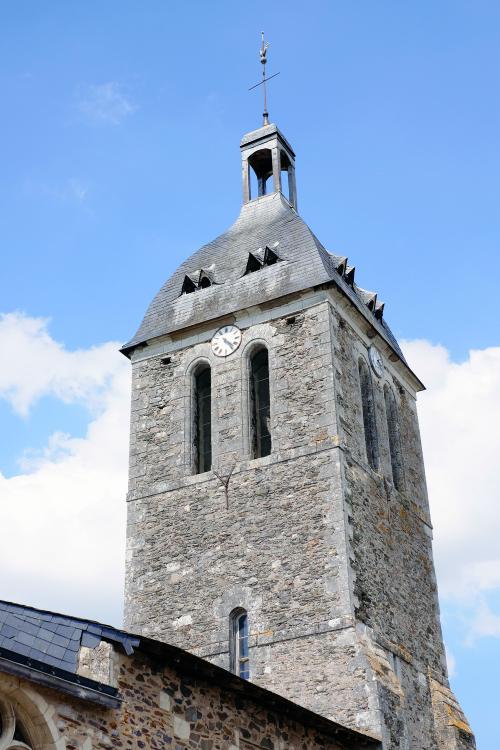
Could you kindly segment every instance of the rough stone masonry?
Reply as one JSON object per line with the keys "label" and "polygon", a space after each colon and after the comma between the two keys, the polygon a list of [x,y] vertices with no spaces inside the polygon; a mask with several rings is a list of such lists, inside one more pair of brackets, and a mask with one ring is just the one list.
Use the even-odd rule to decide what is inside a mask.
{"label": "rough stone masonry", "polygon": [[[385,749],[474,748],[474,737],[448,683],[432,554],[432,533],[416,407],[416,395],[423,385],[409,368],[385,320],[377,296],[356,286],[348,260],[328,253],[278,190],[246,202],[233,228],[189,258],[168,281],[152,303],[138,333],[124,349],[133,365],[125,620],[128,629],[181,646],[229,670],[230,615],[237,607],[246,610],[250,626],[250,680],[325,716],[381,739]],[[248,359],[257,346],[265,346],[269,354],[271,455],[252,458]],[[212,470],[198,475],[193,472],[193,374],[201,361],[211,367]],[[288,161],[294,154],[274,125],[247,135],[242,146],[243,165],[268,148],[273,155],[286,143]],[[377,466],[369,466],[360,379],[360,360],[370,370],[372,438],[376,442]],[[217,329],[228,323],[242,331],[242,344],[229,357],[216,357],[209,343]],[[388,390],[395,400],[402,475],[399,490],[395,487],[386,400]],[[279,262],[245,274],[249,254],[272,246]],[[210,268],[210,283],[191,294],[181,294],[182,280]],[[377,373],[370,358],[370,349],[380,356],[383,368]]]}

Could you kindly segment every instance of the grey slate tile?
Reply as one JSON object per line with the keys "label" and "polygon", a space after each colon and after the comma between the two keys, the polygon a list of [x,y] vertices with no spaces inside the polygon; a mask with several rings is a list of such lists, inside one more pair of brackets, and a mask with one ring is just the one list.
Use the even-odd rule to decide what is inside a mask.
{"label": "grey slate tile", "polygon": [[57,633],[70,639],[73,637],[74,629],[73,627],[69,627],[65,625],[59,624],[57,627]]}
{"label": "grey slate tile", "polygon": [[47,641],[51,642],[54,636],[54,633],[48,630],[44,627],[43,628],[39,628],[37,635],[37,637]]}
{"label": "grey slate tile", "polygon": [[0,628],[0,634],[6,638],[10,638],[14,637],[17,631],[16,629],[9,625],[5,624],[3,624]]}
{"label": "grey slate tile", "polygon": [[53,657],[61,659],[64,659],[65,653],[66,653],[64,648],[60,646],[54,644],[50,644],[47,649],[46,653]]}
{"label": "grey slate tile", "polygon": [[70,642],[69,639],[56,633],[55,632],[52,641],[52,643],[64,647],[62,648],[67,648]]}
{"label": "grey slate tile", "polygon": [[[110,640],[122,644],[127,651],[137,645],[138,641],[122,631],[101,624],[36,610],[32,608],[0,601],[0,644],[11,652],[37,660],[51,667],[56,667],[75,673],[77,668],[78,652],[80,648],[80,641],[83,635],[87,644],[92,647],[100,642],[101,633],[105,631]],[[7,638],[4,633],[10,634]]]}
{"label": "grey slate tile", "polygon": [[15,637],[15,641],[21,644],[24,644],[30,647],[33,646],[36,640],[35,636],[28,633],[22,631],[18,631]]}

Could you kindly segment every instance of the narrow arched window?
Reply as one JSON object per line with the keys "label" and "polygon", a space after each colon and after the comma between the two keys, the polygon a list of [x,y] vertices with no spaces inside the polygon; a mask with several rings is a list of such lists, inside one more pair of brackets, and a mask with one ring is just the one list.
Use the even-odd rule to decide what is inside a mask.
{"label": "narrow arched window", "polygon": [[0,694],[0,747],[9,750],[20,749],[29,750],[36,745],[31,739],[27,730],[18,715],[17,707]]}
{"label": "narrow arched window", "polygon": [[358,365],[361,395],[362,409],[367,461],[373,470],[377,470],[378,466],[378,448],[376,424],[375,411],[371,376],[366,362],[361,358]]}
{"label": "narrow arched window", "polygon": [[194,389],[193,400],[194,404],[193,427],[194,470],[196,474],[205,472],[211,470],[212,460],[211,417],[211,370],[209,365],[205,365],[196,371],[194,377]]}
{"label": "narrow arched window", "polygon": [[250,678],[249,649],[249,638],[248,615],[244,609],[239,608],[232,611],[230,618],[230,670],[245,680]]}
{"label": "narrow arched window", "polygon": [[394,486],[401,491],[404,487],[404,471],[401,445],[399,421],[398,412],[395,397],[391,389],[386,385],[384,388],[384,395],[386,415],[392,472]]}
{"label": "narrow arched window", "polygon": [[271,452],[270,407],[269,366],[268,352],[266,348],[259,348],[250,358],[250,393],[251,423],[252,453],[253,459],[269,455]]}

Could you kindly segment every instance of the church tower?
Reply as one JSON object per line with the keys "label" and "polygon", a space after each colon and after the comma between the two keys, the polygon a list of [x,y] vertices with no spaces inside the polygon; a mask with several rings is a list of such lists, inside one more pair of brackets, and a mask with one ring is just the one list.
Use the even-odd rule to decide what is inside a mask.
{"label": "church tower", "polygon": [[[355,283],[355,271],[346,258],[329,253],[298,214],[294,150],[275,124],[266,124],[241,140],[243,203],[238,219],[225,233],[197,251],[174,272],[153,300],[135,337],[123,348],[133,367],[125,620],[127,629],[178,645],[340,723],[381,738],[385,749],[431,750],[474,748],[474,738],[448,683],[432,555],[432,533],[416,409],[416,394],[424,387],[408,365],[385,319],[383,302]],[[257,191],[250,190],[254,172]]]}

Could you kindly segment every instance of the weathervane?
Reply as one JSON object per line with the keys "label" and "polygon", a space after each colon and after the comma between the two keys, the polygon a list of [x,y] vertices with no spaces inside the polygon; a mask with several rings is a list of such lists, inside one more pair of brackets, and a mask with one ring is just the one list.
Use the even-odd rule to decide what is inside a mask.
{"label": "weathervane", "polygon": [[279,72],[267,78],[266,75],[267,51],[270,45],[264,38],[264,33],[262,30],[262,42],[260,50],[260,60],[263,67],[262,81],[261,81],[248,89],[251,90],[259,86],[263,85],[264,99],[263,124],[265,126],[269,124],[267,106],[267,99],[266,82],[279,75]]}

